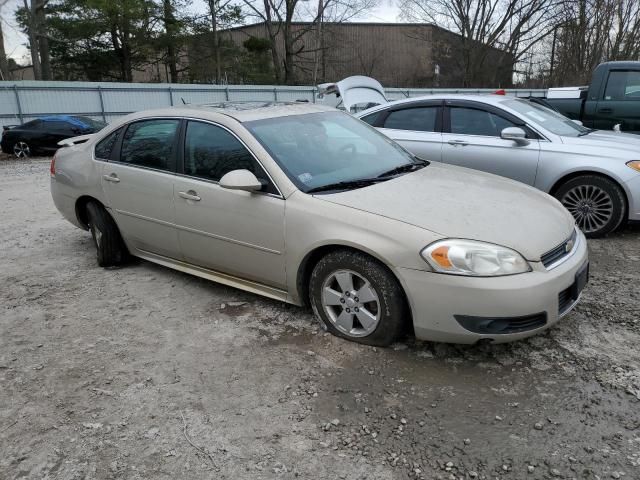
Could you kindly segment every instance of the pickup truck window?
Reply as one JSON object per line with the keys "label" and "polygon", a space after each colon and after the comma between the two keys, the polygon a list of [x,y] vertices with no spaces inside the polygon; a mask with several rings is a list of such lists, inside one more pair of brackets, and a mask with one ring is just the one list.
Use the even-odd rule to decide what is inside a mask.
{"label": "pickup truck window", "polygon": [[640,100],[640,72],[636,71],[610,71],[604,94],[604,100],[611,100],[615,101],[628,100]]}
{"label": "pickup truck window", "polygon": [[530,124],[539,126],[554,134],[561,136],[568,136],[575,137],[583,135],[591,131],[589,129],[577,124],[570,119],[548,108],[538,104],[524,100],[515,99],[502,102],[504,106],[515,111]]}

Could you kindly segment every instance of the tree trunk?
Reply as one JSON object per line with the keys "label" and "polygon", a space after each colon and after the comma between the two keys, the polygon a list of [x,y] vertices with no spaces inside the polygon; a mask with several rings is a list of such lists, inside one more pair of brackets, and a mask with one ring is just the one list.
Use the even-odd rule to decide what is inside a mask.
{"label": "tree trunk", "polygon": [[220,85],[222,76],[221,71],[221,57],[219,36],[218,27],[218,0],[209,0],[209,5],[211,17],[212,39],[213,43],[215,66],[215,83]]}
{"label": "tree trunk", "polygon": [[45,2],[41,0],[36,3],[36,19],[35,23],[37,27],[36,32],[38,44],[38,51],[40,59],[42,80],[51,80],[52,76],[51,71],[51,67],[47,29],[45,11]]}
{"label": "tree trunk", "polygon": [[325,55],[322,46],[322,41],[323,33],[322,35],[323,12],[323,0],[318,0],[317,20],[316,39],[315,43],[314,62],[313,80],[312,84],[315,85],[318,83],[318,72],[320,60],[320,55]]}
{"label": "tree trunk", "polygon": [[28,11],[29,20],[28,31],[28,37],[33,71],[35,80],[42,80],[42,74],[39,53],[39,49],[37,33],[37,23],[36,0],[31,0],[31,4],[27,6],[27,0],[24,0],[26,10]]}
{"label": "tree trunk", "polygon": [[284,72],[285,76],[284,78],[285,84],[290,85],[295,84],[294,60],[293,47],[293,42],[292,19],[295,6],[295,0],[287,0],[287,8],[284,26],[284,43],[285,51]]}
{"label": "tree trunk", "polygon": [[280,59],[278,53],[278,38],[279,26],[278,31],[274,31],[274,27],[272,19],[272,15],[271,6],[268,0],[264,0],[264,12],[266,22],[265,23],[270,43],[274,73],[275,83],[279,85],[282,81],[282,77]]}
{"label": "tree trunk", "polygon": [[5,50],[4,43],[4,39],[2,29],[2,21],[0,21],[0,80],[9,80],[9,72],[8,63]]}
{"label": "tree trunk", "polygon": [[176,22],[174,12],[174,8],[170,0],[163,0],[165,30],[167,41],[167,61],[170,77],[170,83],[178,83],[177,57],[176,40]]}

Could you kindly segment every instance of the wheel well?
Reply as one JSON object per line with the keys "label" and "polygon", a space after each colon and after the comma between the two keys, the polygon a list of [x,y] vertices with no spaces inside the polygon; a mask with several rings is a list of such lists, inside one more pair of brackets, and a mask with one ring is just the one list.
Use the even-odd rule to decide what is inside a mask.
{"label": "wheel well", "polygon": [[76,201],[75,208],[76,216],[80,224],[84,226],[88,229],[88,224],[89,222],[87,208],[87,204],[90,202],[94,202],[102,206],[102,203],[98,200],[92,197],[88,196],[80,196]]}
{"label": "wheel well", "polygon": [[610,181],[617,185],[621,189],[625,203],[625,211],[628,212],[628,200],[626,192],[620,183],[615,179],[608,175],[599,172],[589,171],[579,171],[577,172],[573,172],[564,176],[557,181],[550,190],[549,194],[555,197],[555,195],[562,185],[567,182],[575,178],[586,175],[597,176],[601,177]]}
{"label": "wheel well", "polygon": [[401,283],[397,277],[389,267],[384,262],[367,252],[353,247],[335,244],[318,247],[307,254],[302,261],[298,269],[297,280],[297,289],[301,303],[306,306],[310,306],[309,291],[309,281],[314,268],[321,258],[332,252],[340,250],[348,250],[365,255],[376,261],[389,271],[396,280],[401,289],[405,295],[405,301],[407,301],[407,306],[410,307],[409,303]]}

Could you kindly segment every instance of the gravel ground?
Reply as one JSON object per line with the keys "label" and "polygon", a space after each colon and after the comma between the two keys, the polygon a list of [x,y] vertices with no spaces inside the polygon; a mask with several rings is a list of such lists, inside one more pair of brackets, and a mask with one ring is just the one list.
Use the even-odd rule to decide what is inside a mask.
{"label": "gravel ground", "polygon": [[0,160],[0,284],[0,478],[99,479],[239,479],[293,478],[328,479],[449,479],[640,478],[640,227],[630,227],[604,240],[590,241],[592,279],[578,308],[555,328],[529,340],[507,345],[457,346],[407,340],[388,349],[359,346],[323,333],[308,311],[272,301],[141,261],[120,269],[99,269],[89,235],[62,220],[49,198],[48,160],[11,161]]}

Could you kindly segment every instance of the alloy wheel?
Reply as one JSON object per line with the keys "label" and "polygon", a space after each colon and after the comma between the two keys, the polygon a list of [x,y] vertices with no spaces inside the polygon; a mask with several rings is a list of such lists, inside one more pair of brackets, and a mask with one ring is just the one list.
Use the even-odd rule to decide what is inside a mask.
{"label": "alloy wheel", "polygon": [[14,151],[14,155],[18,158],[25,158],[30,156],[30,149],[27,143],[20,141],[15,144],[13,150]]}
{"label": "alloy wheel", "polygon": [[380,301],[377,293],[369,281],[361,275],[351,270],[337,270],[328,276],[322,285],[322,306],[327,316],[337,329],[346,335],[354,337],[361,337],[366,336],[374,332],[380,321]]}
{"label": "alloy wheel", "polygon": [[610,195],[606,191],[599,187],[594,185],[578,185],[565,193],[561,200],[561,202],[574,217],[578,226],[586,233],[596,232],[606,226],[610,221],[613,215],[613,201]]}

